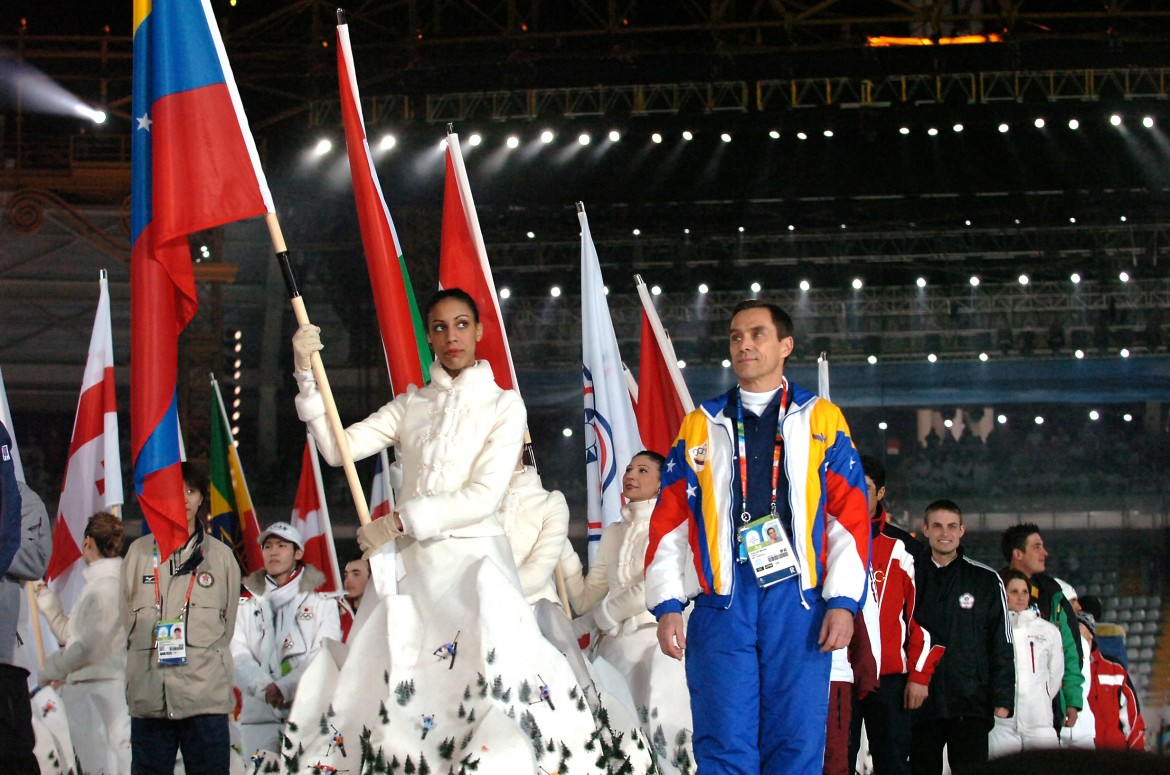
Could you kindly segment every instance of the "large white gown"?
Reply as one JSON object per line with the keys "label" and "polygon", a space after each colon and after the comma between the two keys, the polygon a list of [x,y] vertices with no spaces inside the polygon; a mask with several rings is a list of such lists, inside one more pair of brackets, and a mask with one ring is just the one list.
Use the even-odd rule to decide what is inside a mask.
{"label": "large white gown", "polygon": [[[404,473],[399,507],[406,534],[397,540],[398,592],[366,602],[347,645],[331,643],[305,673],[289,719],[284,768],[305,772],[319,764],[357,772],[370,763],[398,764],[437,773],[475,768],[475,773],[610,772],[645,772],[652,766],[648,747],[634,720],[619,712],[593,714],[566,658],[541,633],[520,588],[510,548],[496,515],[520,452],[525,420],[524,406],[515,392],[499,390],[485,361],[451,379],[437,363],[432,369],[432,384],[399,397],[347,431],[353,456],[360,459],[393,444]],[[310,379],[297,375],[302,387],[297,406],[327,460],[336,462],[336,448],[325,427],[320,399]]]}
{"label": "large white gown", "polygon": [[693,772],[690,701],[686,682],[685,663],[662,654],[658,646],[656,621],[645,606],[644,564],[649,537],[649,523],[655,500],[628,503],[622,510],[623,521],[605,528],[596,556],[586,576],[582,574],[579,560],[574,564],[575,555],[566,562],[566,586],[571,605],[580,615],[591,610],[601,633],[592,649],[594,666],[602,683],[622,680],[635,705],[642,731],[654,746],[659,770],[664,773]]}

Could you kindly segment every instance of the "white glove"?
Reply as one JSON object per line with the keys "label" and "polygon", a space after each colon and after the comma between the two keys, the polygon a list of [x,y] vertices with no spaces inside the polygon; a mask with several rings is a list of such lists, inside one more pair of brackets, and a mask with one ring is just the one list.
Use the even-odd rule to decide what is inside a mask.
{"label": "white glove", "polygon": [[294,365],[295,371],[300,372],[310,371],[312,367],[311,356],[313,352],[320,352],[323,348],[320,336],[320,328],[311,324],[305,324],[297,329],[292,340],[294,355]]}
{"label": "white glove", "polygon": [[592,609],[584,614],[572,620],[571,624],[576,638],[579,639],[585,635],[591,633],[596,627],[594,615]]}
{"label": "white glove", "polygon": [[373,520],[370,524],[359,527],[356,533],[357,543],[367,558],[387,542],[403,535],[402,531],[396,526],[394,513]]}
{"label": "white glove", "polygon": [[61,604],[55,592],[42,581],[37,581],[34,585],[38,608],[48,615],[57,612],[61,612]]}

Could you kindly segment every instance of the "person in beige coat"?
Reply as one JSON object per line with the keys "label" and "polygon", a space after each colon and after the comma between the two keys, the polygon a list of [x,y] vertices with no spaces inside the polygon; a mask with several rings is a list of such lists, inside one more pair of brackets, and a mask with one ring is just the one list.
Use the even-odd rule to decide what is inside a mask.
{"label": "person in beige coat", "polygon": [[[240,596],[240,570],[232,550],[206,533],[196,517],[207,488],[207,477],[187,463],[183,463],[189,539],[165,560],[159,559],[154,537],[146,535],[133,542],[122,565],[122,587],[125,598],[127,639],[127,697],[131,718],[132,772],[136,775],[172,775],[178,751],[182,751],[187,775],[222,775],[230,770],[230,735],[227,714],[234,710],[233,663],[230,647]],[[180,620],[187,654],[183,664],[161,665],[155,635],[160,622]]]}
{"label": "person in beige coat", "polygon": [[126,641],[125,618],[122,610],[121,577],[124,525],[114,514],[100,512],[91,517],[85,529],[82,544],[82,556],[88,566],[84,569],[85,584],[69,616],[65,615],[55,593],[41,582],[37,588],[38,607],[63,648],[47,655],[39,676],[39,682],[64,681],[61,693],[75,750],[85,773],[128,773],[130,769],[130,718],[125,695]]}

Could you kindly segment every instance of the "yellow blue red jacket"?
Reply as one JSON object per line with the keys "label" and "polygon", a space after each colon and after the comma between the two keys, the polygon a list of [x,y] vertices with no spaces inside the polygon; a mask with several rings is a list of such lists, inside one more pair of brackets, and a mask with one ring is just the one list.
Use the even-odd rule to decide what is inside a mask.
{"label": "yellow blue red jacket", "polygon": [[[691,598],[701,594],[714,597],[706,603],[729,607],[735,575],[736,549],[733,523],[735,444],[735,404],[737,387],[706,402],[687,415],[663,468],[661,493],[652,516],[646,560],[646,605],[656,617],[682,610]],[[798,561],[802,596],[819,593],[830,608],[843,608],[856,615],[864,600],[868,582],[870,531],[864,473],[845,420],[838,406],[790,383],[793,398],[781,422],[794,548]],[[693,562],[698,584],[687,583],[686,563]]]}

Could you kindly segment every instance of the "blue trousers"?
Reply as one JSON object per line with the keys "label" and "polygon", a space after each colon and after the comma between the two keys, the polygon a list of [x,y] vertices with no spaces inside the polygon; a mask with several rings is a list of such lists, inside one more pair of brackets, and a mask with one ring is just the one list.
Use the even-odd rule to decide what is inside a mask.
{"label": "blue trousers", "polygon": [[796,578],[762,589],[758,587],[750,564],[736,565],[735,589],[729,609],[705,605],[701,595],[690,618],[687,633],[686,671],[694,725],[693,746],[699,772],[711,775],[821,775],[825,748],[831,657],[816,644],[826,607],[818,592],[805,595],[809,607],[805,608]]}
{"label": "blue trousers", "polygon": [[174,720],[131,717],[132,775],[174,775],[177,751],[182,750],[185,770],[188,775],[228,775],[230,767],[230,733],[226,714],[209,714]]}

